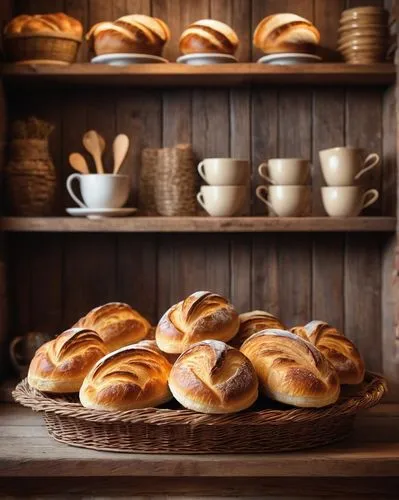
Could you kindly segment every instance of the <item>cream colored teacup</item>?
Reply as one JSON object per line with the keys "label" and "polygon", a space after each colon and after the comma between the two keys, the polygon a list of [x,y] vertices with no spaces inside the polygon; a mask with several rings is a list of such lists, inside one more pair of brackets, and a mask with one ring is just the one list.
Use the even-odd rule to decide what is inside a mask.
{"label": "cream colored teacup", "polygon": [[365,208],[376,202],[379,197],[379,192],[375,189],[371,189],[364,191],[362,187],[354,186],[341,186],[339,187],[322,187],[321,189],[323,205],[328,215],[335,217],[352,217],[356,216]]}
{"label": "cream colored teacup", "polygon": [[[86,174],[82,175],[77,173],[68,176],[66,186],[68,191],[73,200],[82,208],[90,208],[94,209],[105,208],[121,208],[127,201],[130,190],[130,179],[128,175],[100,174]],[[83,203],[75,194],[72,188],[72,182],[76,179],[79,181],[81,194],[83,199]]]}
{"label": "cream colored teacup", "polygon": [[230,186],[247,184],[250,178],[250,169],[249,162],[245,160],[241,160],[230,158],[208,158],[200,162],[197,168],[198,172],[205,182],[211,185]]}
{"label": "cream colored teacup", "polygon": [[292,186],[278,185],[264,186],[262,185],[257,187],[256,192],[257,197],[271,209],[277,216],[284,217],[291,217],[302,216],[308,211],[311,197],[311,186]]}
{"label": "cream colored teacup", "polygon": [[369,154],[364,160],[364,155],[361,149],[349,147],[338,147],[320,151],[319,154],[323,176],[328,186],[353,186],[359,178],[368,171],[374,168],[379,164],[380,158],[378,154],[374,153]]}
{"label": "cream colored teacup", "polygon": [[247,188],[246,186],[201,186],[201,190],[197,195],[197,199],[199,203],[206,211],[209,215],[222,217],[225,216],[231,216],[237,214],[242,208],[246,198]]}
{"label": "cream colored teacup", "polygon": [[260,176],[269,182],[274,185],[301,185],[306,184],[310,170],[310,163],[308,160],[297,158],[274,158],[268,160],[268,161],[259,165],[258,170]]}

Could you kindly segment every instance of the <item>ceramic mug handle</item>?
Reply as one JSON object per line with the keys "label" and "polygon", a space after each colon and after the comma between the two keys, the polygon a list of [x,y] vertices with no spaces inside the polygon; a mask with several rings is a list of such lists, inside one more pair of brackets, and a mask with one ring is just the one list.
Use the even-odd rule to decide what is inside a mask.
{"label": "ceramic mug handle", "polygon": [[83,208],[87,208],[87,206],[83,204],[83,203],[74,193],[72,189],[72,183],[74,179],[78,179],[80,183],[81,176],[83,175],[76,173],[70,175],[67,179],[66,186],[69,193],[73,200],[77,203],[79,207]]}
{"label": "ceramic mug handle", "polygon": [[267,174],[268,164],[266,161],[265,163],[261,163],[258,167],[258,172],[260,176],[272,184],[276,184],[275,183]]}
{"label": "ceramic mug handle", "polygon": [[18,346],[20,342],[24,340],[24,336],[19,336],[15,338],[14,338],[10,344],[9,350],[10,358],[15,369],[18,371],[23,367],[23,365],[17,351],[17,346]]}
{"label": "ceramic mug handle", "polygon": [[198,202],[202,207],[203,208],[206,210],[206,208],[205,203],[203,198],[203,194],[202,192],[198,192],[196,197]]}
{"label": "ceramic mug handle", "polygon": [[[379,192],[375,189],[369,189],[363,194],[362,199],[362,209],[363,209],[369,206],[377,201],[379,197]],[[368,200],[366,199],[369,198]]]}
{"label": "ceramic mug handle", "polygon": [[273,208],[272,205],[266,197],[264,197],[263,192],[267,193],[267,186],[258,186],[256,189],[256,196],[264,203],[270,208]]}
{"label": "ceramic mug handle", "polygon": [[204,170],[204,161],[202,161],[198,164],[197,169],[197,170],[199,174],[204,181],[208,183],[208,179],[207,181]]}
{"label": "ceramic mug handle", "polygon": [[366,158],[363,164],[363,169],[359,172],[357,173],[354,179],[357,180],[365,173],[370,170],[377,166],[380,161],[380,159],[379,155],[375,153],[370,153]]}

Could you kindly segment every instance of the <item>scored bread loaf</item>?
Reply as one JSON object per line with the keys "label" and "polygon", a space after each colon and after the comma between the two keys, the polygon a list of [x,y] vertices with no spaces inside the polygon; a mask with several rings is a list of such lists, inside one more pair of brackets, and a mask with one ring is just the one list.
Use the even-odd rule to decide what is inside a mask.
{"label": "scored bread loaf", "polygon": [[274,400],[287,404],[299,407],[322,407],[336,402],[339,396],[340,390],[339,379],[335,369],[331,364],[315,346],[290,332],[276,329],[269,329],[254,334],[245,341],[241,348],[241,352],[248,357],[254,366],[260,382],[261,390]]}
{"label": "scored bread loaf", "polygon": [[78,20],[63,13],[55,13],[51,14],[29,15],[20,15],[14,18],[5,26],[4,33],[5,36],[20,34],[54,33],[71,35],[81,39],[83,34],[83,29],[82,24]]}
{"label": "scored bread loaf", "polygon": [[28,375],[28,379],[29,385],[40,391],[58,393],[71,393],[78,392],[85,377],[95,363],[108,352],[104,343],[97,333],[89,329],[81,328],[72,328],[62,333],[56,338],[42,345],[36,352],[30,364]]}
{"label": "scored bread loaf", "polygon": [[265,17],[257,26],[254,32],[253,39],[253,44],[267,54],[270,53],[290,52],[301,53],[310,53],[314,52],[320,40],[320,34],[316,27],[308,20],[295,14],[287,13],[281,13]]}
{"label": "scored bread loaf", "polygon": [[358,384],[363,381],[365,373],[365,368],[363,360],[355,345],[338,330],[324,322],[320,321],[313,321],[301,327],[295,327],[291,329],[292,332],[307,338],[312,344],[316,346],[331,363],[335,368],[338,374],[341,384]]}
{"label": "scored bread loaf", "polygon": [[170,31],[167,25],[161,20],[157,18],[145,15],[134,14],[121,17],[114,22],[101,22],[94,25],[87,34],[86,37],[95,53],[98,55],[114,53],[135,53],[156,55],[160,56],[164,45],[170,38]]}
{"label": "scored bread loaf", "polygon": [[126,304],[117,302],[112,302],[95,308],[78,321],[75,326],[80,327],[89,328],[96,331],[105,343],[109,352],[130,344],[135,343],[145,338],[151,332],[151,326],[149,322],[135,310]]}
{"label": "scored bread loaf", "polygon": [[237,35],[231,27],[224,23],[211,19],[202,19],[191,24],[182,32],[179,42],[179,47],[182,54],[203,53],[220,53],[233,55],[236,52],[239,42]]}
{"label": "scored bread loaf", "polygon": [[180,356],[172,367],[169,379],[169,387],[176,400],[186,408],[203,413],[213,413],[217,414],[238,412],[247,408],[256,401],[258,394],[258,380],[254,368],[248,359],[239,351],[221,341],[207,340],[193,345]]}
{"label": "scored bread loaf", "polygon": [[171,368],[170,364],[157,347],[153,345],[153,341],[143,341],[136,344],[123,347],[106,355],[96,363],[83,382],[79,395],[83,407],[100,410],[121,411],[133,409],[158,406],[170,400],[172,396],[168,387],[168,379]]}
{"label": "scored bread loaf", "polygon": [[256,310],[245,313],[239,314],[240,322],[240,326],[237,334],[230,343],[234,347],[238,348],[243,344],[245,340],[255,333],[262,330],[271,328],[284,330],[286,328],[277,317],[265,311]]}
{"label": "scored bread loaf", "polygon": [[235,336],[239,327],[239,316],[233,306],[223,297],[208,291],[199,291],[192,294],[184,300],[168,309],[159,321],[156,331],[156,342],[163,352],[176,354],[181,353],[191,345],[200,341],[210,339],[221,340],[227,342]]}

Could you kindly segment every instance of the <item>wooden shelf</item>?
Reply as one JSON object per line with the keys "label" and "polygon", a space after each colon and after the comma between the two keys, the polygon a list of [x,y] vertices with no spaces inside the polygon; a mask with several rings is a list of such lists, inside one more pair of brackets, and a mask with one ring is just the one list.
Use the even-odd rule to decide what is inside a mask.
{"label": "wooden shelf", "polygon": [[317,217],[294,218],[254,217],[143,217],[109,218],[98,220],[90,220],[86,218],[62,217],[34,217],[2,217],[0,221],[0,230],[14,232],[154,232],[353,232],[391,232],[396,230],[396,219],[392,217],[365,217],[343,218]]}
{"label": "wooden shelf", "polygon": [[345,84],[368,85],[388,85],[394,83],[396,76],[395,64],[383,63],[368,65],[353,65],[342,63],[326,63],[286,66],[265,65],[254,63],[244,63],[203,66],[190,66],[176,63],[162,64],[147,64],[118,67],[86,63],[67,66],[27,65],[20,65],[5,64],[1,70],[6,83],[17,84],[58,84],[67,85],[71,84],[145,86],[233,86],[251,84],[282,84],[341,85]]}

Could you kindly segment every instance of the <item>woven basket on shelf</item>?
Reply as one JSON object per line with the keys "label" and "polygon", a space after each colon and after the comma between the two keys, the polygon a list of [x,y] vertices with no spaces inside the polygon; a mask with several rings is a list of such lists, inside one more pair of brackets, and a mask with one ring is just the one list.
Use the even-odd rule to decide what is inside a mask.
{"label": "woven basket on shelf", "polygon": [[87,409],[82,407],[75,396],[59,397],[44,394],[30,387],[26,379],[19,383],[13,393],[14,399],[21,404],[42,413],[49,433],[56,440],[70,445],[101,450],[153,453],[257,453],[290,451],[320,446],[343,439],[351,432],[356,414],[359,410],[375,406],[386,391],[386,383],[381,376],[367,372],[363,385],[345,388],[339,400],[335,405],[318,409],[295,409],[276,404],[274,408],[262,409],[254,408],[240,413],[224,415],[206,415],[183,409],[172,402],[167,408],[152,408],[114,412]]}

